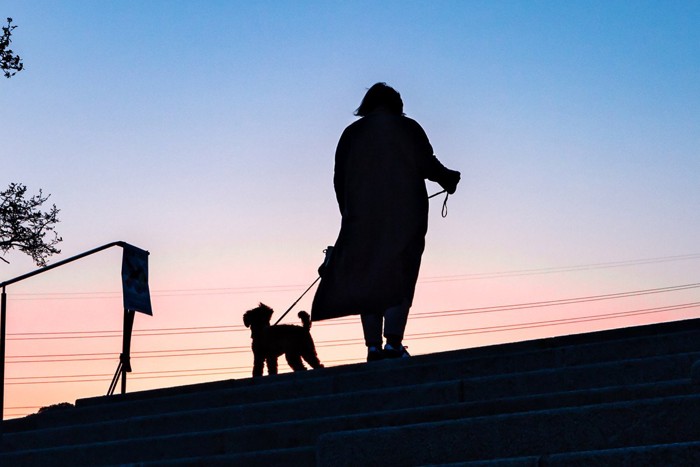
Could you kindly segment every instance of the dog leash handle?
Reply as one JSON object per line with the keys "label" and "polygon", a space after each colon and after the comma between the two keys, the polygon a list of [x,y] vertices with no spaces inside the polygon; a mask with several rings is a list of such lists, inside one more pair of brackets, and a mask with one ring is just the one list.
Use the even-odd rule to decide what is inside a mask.
{"label": "dog leash handle", "polygon": [[448,191],[444,189],[427,197],[430,199],[443,193],[445,193],[445,197],[443,203],[441,214],[443,218],[447,217],[447,202],[449,195],[450,194],[446,192]]}

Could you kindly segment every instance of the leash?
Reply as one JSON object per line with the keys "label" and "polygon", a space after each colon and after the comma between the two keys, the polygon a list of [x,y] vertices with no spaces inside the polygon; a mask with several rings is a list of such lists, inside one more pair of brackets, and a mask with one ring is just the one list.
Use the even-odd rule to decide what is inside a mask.
{"label": "leash", "polygon": [[273,325],[277,325],[293,308],[304,296],[321,278],[320,274],[312,283],[301,295],[281,316]]}
{"label": "leash", "polygon": [[447,202],[449,195],[449,193],[447,193],[447,190],[442,190],[442,191],[435,193],[432,195],[428,196],[428,200],[443,193],[445,193],[445,197],[443,203],[441,214],[443,218],[446,218],[447,214]]}

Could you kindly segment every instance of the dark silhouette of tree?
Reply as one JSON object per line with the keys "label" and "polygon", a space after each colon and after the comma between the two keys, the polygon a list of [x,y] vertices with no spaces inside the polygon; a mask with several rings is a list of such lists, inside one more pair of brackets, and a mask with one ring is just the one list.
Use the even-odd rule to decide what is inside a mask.
{"label": "dark silhouette of tree", "polygon": [[12,18],[7,17],[7,26],[2,26],[2,36],[0,39],[0,66],[6,78],[10,78],[23,69],[23,64],[21,58],[13,53],[13,52],[9,47],[11,43],[11,37],[12,31],[18,26],[12,26]]}
{"label": "dark silhouette of tree", "polygon": [[[5,191],[0,192],[0,255],[0,260],[8,262],[3,256],[12,249],[16,249],[30,256],[38,266],[45,266],[49,256],[61,252],[54,246],[63,240],[55,231],[55,225],[59,222],[57,215],[59,211],[54,203],[47,212],[42,212],[40,208],[48,199],[50,195],[44,196],[40,189],[38,195],[30,197],[26,195],[27,190],[26,186],[20,183],[11,183]],[[18,26],[12,26],[12,18],[7,17],[7,26],[2,26],[2,37],[0,37],[0,67],[6,78],[10,78],[23,69],[21,58],[10,49],[12,31]]]}
{"label": "dark silhouette of tree", "polygon": [[[60,221],[57,217],[59,211],[54,203],[47,212],[42,212],[40,208],[48,199],[50,195],[44,196],[40,189],[39,194],[31,197],[26,196],[27,187],[19,183],[11,183],[7,190],[0,192],[0,250],[3,256],[12,249],[16,249],[30,256],[38,266],[45,266],[47,257],[61,252],[54,246],[63,240],[55,231],[55,225]],[[0,257],[3,261],[8,262],[1,255]],[[53,234],[47,239],[47,234]]]}

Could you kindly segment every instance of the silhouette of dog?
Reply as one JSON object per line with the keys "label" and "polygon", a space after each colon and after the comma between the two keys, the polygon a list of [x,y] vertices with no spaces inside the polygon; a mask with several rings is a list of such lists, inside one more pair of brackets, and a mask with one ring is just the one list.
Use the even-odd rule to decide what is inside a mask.
{"label": "silhouette of dog", "polygon": [[278,374],[277,358],[284,353],[289,366],[295,371],[306,371],[302,358],[313,368],[322,368],[323,366],[319,360],[312,337],[310,333],[311,322],[309,314],[302,310],[298,314],[303,326],[283,324],[271,326],[270,320],[274,310],[261,302],[258,307],[245,312],[243,319],[245,326],[251,328],[252,348],[254,354],[253,377],[262,376],[264,364],[266,361],[269,375]]}

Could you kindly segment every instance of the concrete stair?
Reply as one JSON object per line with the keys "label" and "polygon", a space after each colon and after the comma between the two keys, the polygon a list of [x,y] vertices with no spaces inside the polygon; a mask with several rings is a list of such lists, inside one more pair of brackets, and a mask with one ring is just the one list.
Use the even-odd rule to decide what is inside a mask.
{"label": "concrete stair", "polygon": [[444,465],[457,466],[700,465],[700,393],[698,387],[700,369],[700,320],[682,321],[411,357],[404,359],[343,366],[297,373],[224,381],[78,400],[75,407],[4,422],[0,466],[100,465],[383,466]]}

